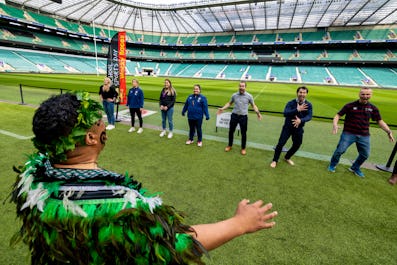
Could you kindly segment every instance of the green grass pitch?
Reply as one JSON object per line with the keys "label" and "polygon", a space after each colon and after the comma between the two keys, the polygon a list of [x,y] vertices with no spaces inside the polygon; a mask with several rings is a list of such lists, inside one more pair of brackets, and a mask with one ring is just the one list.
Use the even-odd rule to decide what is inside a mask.
{"label": "green grass pitch", "polygon": [[[339,136],[331,135],[331,120],[315,119],[306,125],[303,145],[294,160],[297,166],[292,167],[281,161],[276,169],[268,167],[273,154],[271,147],[276,144],[283,121],[282,115],[265,113],[262,121],[256,121],[254,114],[250,114],[248,134],[248,154],[244,157],[239,154],[238,142],[231,153],[224,152],[227,130],[215,131],[215,108],[210,108],[211,120],[204,123],[204,148],[185,145],[187,125],[186,118],[180,115],[182,105],[177,103],[174,118],[177,132],[172,140],[158,137],[159,131],[153,128],[160,125],[159,113],[144,118],[144,123],[152,128],[145,128],[143,135],[127,133],[129,126],[125,124],[117,124],[115,130],[109,132],[109,141],[98,162],[105,168],[119,172],[127,171],[140,181],[151,192],[161,192],[164,201],[185,212],[189,224],[212,222],[223,219],[232,215],[238,202],[243,198],[248,198],[252,201],[259,199],[272,202],[279,215],[274,229],[243,236],[210,253],[211,259],[206,259],[207,263],[216,265],[265,264],[397,264],[397,234],[396,187],[391,187],[386,181],[391,174],[365,169],[366,179],[359,179],[347,171],[348,163],[339,165],[335,174],[326,172],[327,160],[336,146]],[[6,131],[22,136],[32,136],[31,123],[34,107],[8,103],[19,101],[19,83],[35,86],[97,91],[103,77],[81,75],[56,75],[0,74],[0,101],[0,132]],[[33,152],[31,141],[16,138],[0,133],[1,152],[0,175],[0,200],[5,202],[16,176],[12,171],[12,166],[22,164],[26,159],[26,155]],[[29,253],[23,243],[11,248],[8,241],[21,225],[16,221],[14,205],[7,202],[1,205],[0,264],[29,264]],[[308,99],[313,103],[315,115],[332,118],[342,105],[357,98],[358,89],[308,85],[309,91]],[[195,83],[200,83],[211,105],[223,105],[237,89],[238,82],[195,79],[170,78],[178,92],[178,101],[184,101]],[[281,112],[286,102],[295,96],[296,84],[281,84],[248,82],[248,90],[255,98],[261,110]],[[385,163],[394,145],[388,142],[386,134],[374,125],[371,129],[371,163]],[[397,91],[375,89],[372,102],[380,108],[384,120],[390,124],[397,124],[394,105],[397,99]],[[147,98],[157,98],[164,78],[138,78]],[[50,95],[59,91],[25,87],[25,102],[36,105]],[[354,159],[357,153],[353,145],[343,157],[348,160]],[[157,102],[145,101],[145,108],[156,110]],[[132,77],[127,77],[129,86]]]}

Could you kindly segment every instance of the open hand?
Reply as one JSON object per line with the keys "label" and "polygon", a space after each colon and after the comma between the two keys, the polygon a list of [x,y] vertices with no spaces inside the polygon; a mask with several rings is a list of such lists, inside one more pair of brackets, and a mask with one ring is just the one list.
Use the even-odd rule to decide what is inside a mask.
{"label": "open hand", "polygon": [[259,200],[251,204],[250,205],[249,200],[245,199],[239,203],[235,213],[234,219],[235,218],[239,224],[243,234],[247,233],[251,233],[263,229],[272,228],[275,224],[275,222],[267,222],[272,219],[279,214],[275,211],[270,213],[266,213],[273,208],[271,202],[263,206],[263,201]]}

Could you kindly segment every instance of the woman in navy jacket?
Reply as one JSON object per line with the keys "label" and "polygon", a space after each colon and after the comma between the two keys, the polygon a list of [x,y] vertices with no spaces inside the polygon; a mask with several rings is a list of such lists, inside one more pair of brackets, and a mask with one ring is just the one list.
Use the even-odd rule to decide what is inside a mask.
{"label": "woman in navy jacket", "polygon": [[129,107],[131,119],[131,128],[127,132],[131,132],[135,131],[135,126],[134,128],[135,120],[135,113],[137,114],[139,121],[139,127],[140,127],[137,132],[139,134],[143,132],[143,128],[142,127],[143,123],[142,116],[142,112],[144,104],[144,95],[142,90],[139,86],[139,82],[137,79],[133,79],[132,82],[132,87],[129,91],[127,99],[127,103],[126,106]]}
{"label": "woman in navy jacket", "polygon": [[187,99],[181,114],[184,116],[187,110],[188,114],[188,121],[190,130],[189,131],[189,138],[186,142],[187,145],[192,144],[194,135],[197,129],[198,142],[197,144],[200,148],[202,145],[202,126],[203,116],[205,115],[207,121],[210,118],[208,110],[208,105],[206,97],[200,94],[201,92],[201,88],[199,84],[195,84],[193,92]]}
{"label": "woman in navy jacket", "polygon": [[161,92],[160,95],[159,103],[161,112],[162,120],[162,130],[160,134],[160,137],[164,137],[166,134],[166,121],[168,118],[169,129],[169,133],[167,137],[169,138],[169,139],[173,137],[173,118],[174,106],[176,99],[176,91],[172,85],[171,81],[169,79],[165,79],[164,86],[164,87]]}

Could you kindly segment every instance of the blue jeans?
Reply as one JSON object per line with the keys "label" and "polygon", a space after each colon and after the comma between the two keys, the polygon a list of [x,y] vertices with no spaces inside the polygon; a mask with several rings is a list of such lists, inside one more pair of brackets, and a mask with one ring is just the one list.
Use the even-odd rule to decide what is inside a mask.
{"label": "blue jeans", "polygon": [[166,130],[166,121],[168,118],[169,130],[169,131],[173,131],[173,119],[174,107],[172,107],[165,111],[163,110],[161,110],[162,120],[162,126],[163,130]]}
{"label": "blue jeans", "polygon": [[331,159],[330,166],[335,167],[338,163],[342,154],[347,150],[349,146],[355,143],[359,154],[355,160],[351,168],[355,170],[359,169],[360,167],[365,161],[369,157],[370,149],[370,136],[363,136],[342,132],[339,142],[335,151]]}
{"label": "blue jeans", "polygon": [[106,115],[107,115],[108,123],[112,125],[114,125],[115,121],[114,114],[114,104],[113,102],[109,102],[105,100],[103,101],[103,105]]}

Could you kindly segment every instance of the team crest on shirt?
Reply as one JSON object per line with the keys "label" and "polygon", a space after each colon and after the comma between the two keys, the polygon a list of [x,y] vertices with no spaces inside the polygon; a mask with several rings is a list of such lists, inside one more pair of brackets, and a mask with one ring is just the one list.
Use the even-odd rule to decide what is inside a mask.
{"label": "team crest on shirt", "polygon": [[357,110],[357,107],[353,107],[353,110]]}
{"label": "team crest on shirt", "polygon": [[371,108],[365,108],[365,112],[373,112],[373,109]]}

